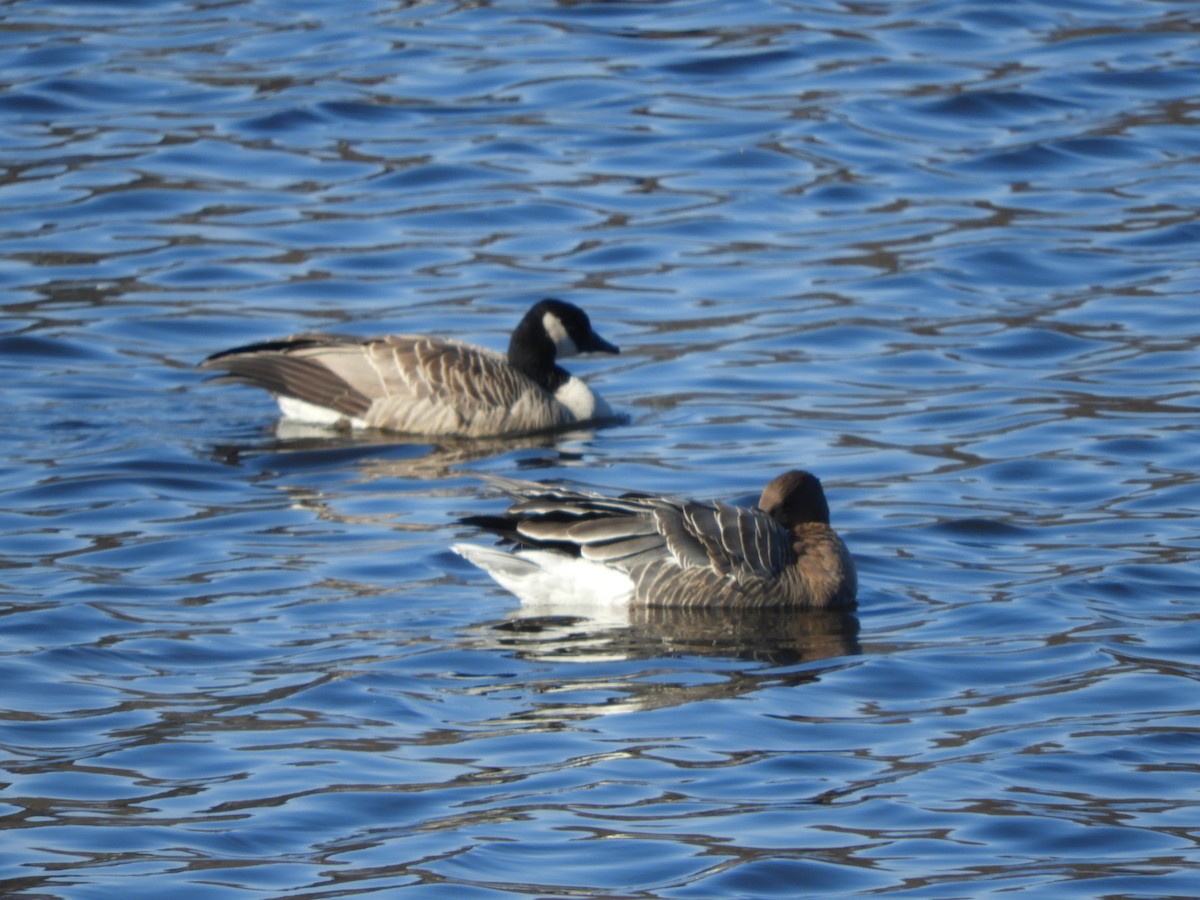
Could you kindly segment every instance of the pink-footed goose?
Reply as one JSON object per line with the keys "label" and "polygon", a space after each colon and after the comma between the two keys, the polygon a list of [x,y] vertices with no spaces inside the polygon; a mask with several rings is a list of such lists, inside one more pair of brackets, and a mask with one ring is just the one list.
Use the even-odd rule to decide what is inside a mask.
{"label": "pink-footed goose", "polygon": [[514,546],[514,550],[457,543],[453,549],[524,600],[536,602],[564,592],[605,602],[628,602],[650,606],[782,607],[850,610],[856,605],[857,578],[853,558],[829,522],[829,508],[820,481],[809,472],[791,470],[769,482],[755,508],[634,493],[616,496],[533,483],[492,479],[516,501],[501,515],[466,517],[462,522],[498,533]]}

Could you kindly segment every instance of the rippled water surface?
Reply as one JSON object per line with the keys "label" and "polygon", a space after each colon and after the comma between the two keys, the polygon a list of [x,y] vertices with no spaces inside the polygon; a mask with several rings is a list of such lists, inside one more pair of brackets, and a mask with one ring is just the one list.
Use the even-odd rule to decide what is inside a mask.
{"label": "rippled water surface", "polygon": [[[1200,894],[1199,393],[1200,7],[1181,0],[510,2],[12,2],[0,3],[0,357],[5,385],[0,450],[0,894],[43,898],[349,896],[699,898],[830,896],[1160,898]],[[476,535],[456,518],[501,507],[481,473],[742,500],[794,465],[817,471],[861,573],[858,616],[627,615],[572,607],[530,611],[447,548]],[[443,332],[499,348],[526,305],[547,294],[578,301],[623,355],[574,364],[630,424],[525,442],[443,443],[279,430],[272,401],[251,389],[206,384],[193,365],[213,350],[305,329]]]}

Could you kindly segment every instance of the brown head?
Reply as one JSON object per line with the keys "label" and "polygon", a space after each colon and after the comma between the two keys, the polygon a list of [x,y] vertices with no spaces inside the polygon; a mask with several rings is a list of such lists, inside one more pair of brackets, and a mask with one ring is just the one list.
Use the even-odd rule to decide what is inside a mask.
{"label": "brown head", "polygon": [[790,530],[799,525],[807,523],[818,523],[828,525],[830,521],[829,507],[821,484],[817,477],[804,470],[791,470],[773,479],[763,490],[758,504],[759,508],[785,528]]}

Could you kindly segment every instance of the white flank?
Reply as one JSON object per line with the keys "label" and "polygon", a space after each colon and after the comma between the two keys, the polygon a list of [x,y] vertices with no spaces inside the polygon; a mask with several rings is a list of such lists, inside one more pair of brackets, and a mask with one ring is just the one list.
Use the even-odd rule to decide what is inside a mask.
{"label": "white flank", "polygon": [[520,598],[524,606],[542,607],[556,611],[577,610],[592,616],[614,606],[625,606],[632,595],[633,584],[628,576],[618,570],[593,562],[551,551],[537,550],[521,550],[513,552],[470,544],[454,544],[452,549],[488,574],[502,586]]}
{"label": "white flank", "polygon": [[348,417],[332,409],[314,404],[293,397],[278,395],[276,399],[282,414],[286,418],[305,423],[326,426],[340,426],[346,423],[353,427],[360,428],[365,427],[365,423],[362,419],[355,417]]}
{"label": "white flank", "polygon": [[579,355],[578,347],[568,333],[560,318],[552,312],[546,312],[543,317],[543,328],[556,347],[557,358],[564,358]]}

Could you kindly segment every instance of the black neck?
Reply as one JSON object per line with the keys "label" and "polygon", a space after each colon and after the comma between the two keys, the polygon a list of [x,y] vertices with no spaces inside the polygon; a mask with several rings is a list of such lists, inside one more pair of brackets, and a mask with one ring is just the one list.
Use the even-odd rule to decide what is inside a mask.
{"label": "black neck", "polygon": [[556,348],[539,321],[531,321],[528,317],[515,328],[510,341],[507,357],[510,365],[552,393],[570,378],[569,374],[555,363]]}

